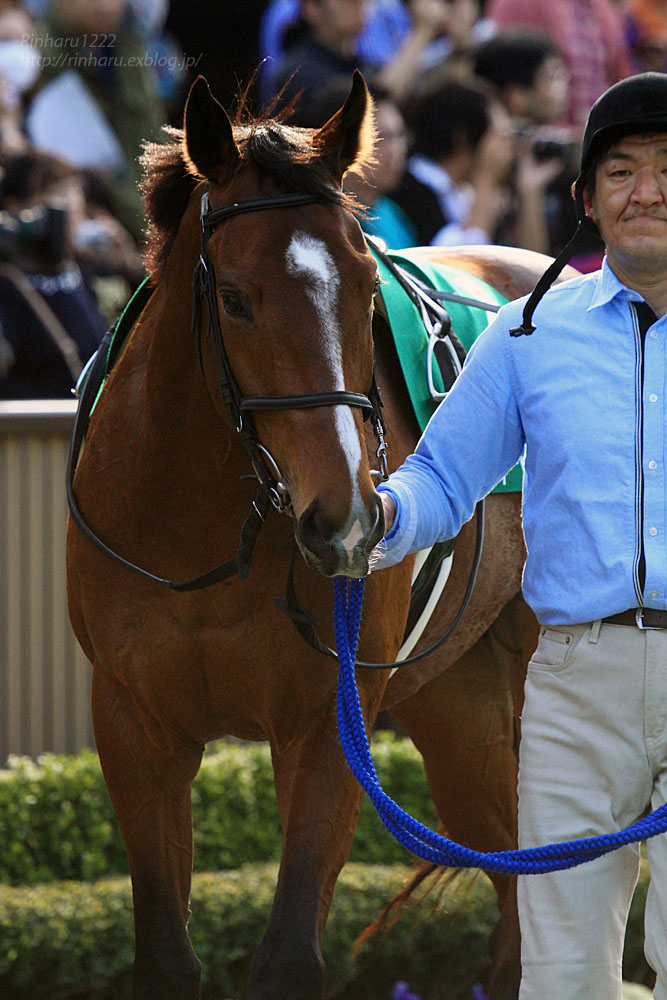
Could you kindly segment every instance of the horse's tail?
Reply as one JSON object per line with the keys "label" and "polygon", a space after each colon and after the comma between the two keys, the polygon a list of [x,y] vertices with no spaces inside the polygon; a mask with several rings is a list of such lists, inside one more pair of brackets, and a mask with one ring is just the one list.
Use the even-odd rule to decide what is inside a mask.
{"label": "horse's tail", "polygon": [[[353,944],[353,955],[357,954],[362,945],[381,931],[386,935],[399,919],[405,906],[409,903],[414,908],[421,905],[437,888],[437,895],[432,904],[432,910],[436,909],[445,891],[464,874],[464,870],[446,868],[424,861],[417,869],[403,889],[392,898],[380,911],[375,919],[362,931]],[[468,887],[471,887],[479,872],[468,872]],[[418,898],[412,900],[413,892],[426,883],[425,889]]]}

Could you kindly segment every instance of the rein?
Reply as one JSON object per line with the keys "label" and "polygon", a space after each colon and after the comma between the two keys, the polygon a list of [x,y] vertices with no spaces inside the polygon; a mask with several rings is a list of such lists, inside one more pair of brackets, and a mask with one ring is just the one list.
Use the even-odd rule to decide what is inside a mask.
{"label": "rein", "polygon": [[404,847],[423,860],[439,866],[459,868],[474,868],[511,874],[539,874],[572,868],[609,853],[623,846],[653,837],[667,831],[667,804],[639,819],[629,827],[610,835],[602,835],[526,849],[491,852],[475,851],[446,838],[420,823],[402,809],[382,789],[372,759],[355,678],[355,656],[358,640],[365,580],[337,577],[334,581],[335,594],[334,623],[340,668],[337,701],[338,728],[344,753],[352,772],[373,803],[385,826]]}
{"label": "rein", "polygon": [[[476,537],[474,555],[466,589],[460,605],[453,619],[444,632],[430,645],[419,652],[398,660],[387,662],[371,662],[355,659],[354,666],[366,669],[394,669],[406,666],[416,662],[431,654],[445,642],[455,630],[468,607],[476,582],[483,549],[484,531],[484,500],[476,506]],[[295,627],[304,640],[319,652],[334,659],[339,659],[339,654],[322,642],[316,631],[317,617],[306,609],[298,600],[294,582],[295,557],[298,551],[296,546],[288,574],[286,598],[276,598],[274,604],[291,619]]]}
{"label": "rein", "polygon": [[[201,299],[207,307],[207,337],[212,335],[218,370],[218,381],[223,401],[233,425],[242,439],[259,485],[251,510],[243,526],[237,554],[225,563],[189,580],[176,582],[151,573],[115,552],[90,527],[81,513],[74,492],[74,478],[80,452],[90,420],[90,415],[107,373],[107,366],[114,331],[107,332],[86,371],[70,445],[66,481],[67,500],[72,518],[86,539],[106,556],[125,568],[145,578],[176,591],[188,591],[206,588],[237,574],[244,581],[249,573],[256,541],[270,506],[283,513],[291,509],[291,500],[276,461],[259,439],[251,414],[253,410],[274,410],[339,405],[353,406],[362,409],[365,419],[372,419],[378,442],[379,478],[388,479],[384,435],[386,431],[374,360],[371,387],[367,396],[342,390],[287,396],[243,397],[233,372],[225,347],[218,313],[215,274],[207,252],[208,241],[215,227],[229,218],[251,212],[294,207],[321,201],[318,197],[303,192],[237,202],[215,210],[210,207],[207,187],[202,196],[200,209],[201,251],[193,273],[192,331],[195,337],[199,364],[203,372],[201,348]],[[143,291],[140,300],[142,307],[146,302]]]}

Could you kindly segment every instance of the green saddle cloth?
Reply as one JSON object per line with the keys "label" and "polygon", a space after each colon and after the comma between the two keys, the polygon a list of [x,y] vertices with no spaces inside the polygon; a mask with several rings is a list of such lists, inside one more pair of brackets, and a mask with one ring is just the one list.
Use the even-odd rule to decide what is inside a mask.
{"label": "green saddle cloth", "polygon": [[[370,245],[369,249],[376,259],[380,277],[383,283],[380,290],[403,374],[417,421],[422,432],[439,403],[430,396],[426,373],[428,336],[418,308]],[[410,254],[409,250],[386,253],[393,262],[432,288],[489,303],[501,305],[508,300],[480,278],[443,264],[429,262]],[[443,303],[452,320],[452,329],[467,352],[495,313],[459,303],[447,301]],[[521,492],[523,476],[521,465],[516,465],[497,485],[493,492]],[[440,373],[435,364],[432,381],[439,392],[444,388]]]}

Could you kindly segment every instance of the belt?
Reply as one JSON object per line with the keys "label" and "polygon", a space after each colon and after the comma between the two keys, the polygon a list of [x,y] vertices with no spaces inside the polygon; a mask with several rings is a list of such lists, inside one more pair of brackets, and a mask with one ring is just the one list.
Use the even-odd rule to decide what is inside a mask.
{"label": "belt", "polygon": [[648,608],[634,608],[602,619],[602,622],[608,624],[633,626],[643,629],[667,629],[667,610],[663,610]]}

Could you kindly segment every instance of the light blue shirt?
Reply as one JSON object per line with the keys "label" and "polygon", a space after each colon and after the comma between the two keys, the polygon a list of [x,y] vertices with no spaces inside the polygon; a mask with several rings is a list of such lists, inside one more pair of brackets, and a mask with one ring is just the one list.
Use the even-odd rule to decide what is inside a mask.
{"label": "light blue shirt", "polygon": [[[401,560],[406,554],[457,534],[477,504],[525,453],[523,523],[528,552],[523,581],[523,594],[542,624],[566,624],[595,620],[639,605],[667,609],[666,460],[665,395],[667,391],[667,315],[653,323],[643,341],[633,304],[643,297],[621,284],[605,260],[601,270],[553,287],[534,311],[535,333],[511,338],[509,330],[520,325],[525,298],[504,306],[470,351],[464,370],[431,419],[414,453],[379,489],[391,492],[398,515],[385,541],[379,547],[378,569]],[[645,557],[645,583],[642,591],[639,566]]]}

